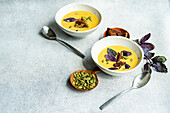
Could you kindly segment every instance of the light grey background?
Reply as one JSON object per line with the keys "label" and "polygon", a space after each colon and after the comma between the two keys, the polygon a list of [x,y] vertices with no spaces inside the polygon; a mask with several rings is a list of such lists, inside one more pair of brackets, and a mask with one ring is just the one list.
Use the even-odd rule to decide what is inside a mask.
{"label": "light grey background", "polygon": [[[75,89],[71,86],[68,80],[72,72],[81,69],[87,69],[83,66],[89,66],[94,63],[90,59],[90,49],[94,43],[98,40],[101,34],[105,31],[107,27],[120,27],[129,31],[132,39],[140,38],[150,32],[152,36],[148,41],[153,43],[156,47],[154,51],[157,55],[164,55],[169,59],[166,63],[167,67],[170,67],[169,57],[170,53],[169,45],[170,43],[170,26],[170,1],[166,0],[83,0],[85,1],[79,0],[0,0],[0,113],[170,113],[170,75],[153,72],[150,82],[144,87],[140,89],[132,91],[117,100],[102,111],[98,107],[107,100],[119,92],[131,86],[131,83],[136,73],[132,73],[123,77],[114,77],[101,73],[98,74],[99,84],[94,90],[87,92],[82,92]],[[55,13],[62,7],[70,3],[85,3],[96,7],[102,12],[103,18],[103,23],[101,27],[89,36],[83,39],[76,39],[67,35],[59,29],[54,20]],[[53,28],[59,38],[73,45],[87,56],[84,61],[58,42],[47,40],[42,37],[39,33],[43,25],[47,25]]]}

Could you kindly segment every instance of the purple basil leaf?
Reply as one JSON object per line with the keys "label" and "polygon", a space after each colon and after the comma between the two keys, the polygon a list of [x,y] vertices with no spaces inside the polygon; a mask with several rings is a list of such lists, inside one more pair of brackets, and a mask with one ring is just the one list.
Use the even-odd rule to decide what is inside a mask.
{"label": "purple basil leaf", "polygon": [[141,44],[146,42],[144,41],[146,41],[150,38],[151,34],[152,33],[150,33],[146,35],[141,38],[140,43]]}
{"label": "purple basil leaf", "polygon": [[109,68],[107,69],[114,70],[118,70],[118,68],[114,67]]}
{"label": "purple basil leaf", "polygon": [[129,69],[130,67],[130,65],[126,64],[125,65],[125,69]]}
{"label": "purple basil leaf", "polygon": [[164,63],[167,59],[163,56],[156,56],[152,59],[153,63],[160,62]]}
{"label": "purple basil leaf", "polygon": [[114,56],[114,58],[117,54],[116,51],[112,50],[114,49],[107,48],[107,52],[110,56]]}
{"label": "purple basil leaf", "polygon": [[131,54],[131,52],[125,51],[126,50],[120,52],[123,53],[123,56],[130,56]]}
{"label": "purple basil leaf", "polygon": [[64,19],[64,21],[68,22],[72,22],[76,21],[76,19],[71,17],[69,18]]}
{"label": "purple basil leaf", "polygon": [[151,75],[152,71],[150,67],[150,64],[147,62],[148,63],[144,64],[144,71],[146,72],[150,72]]}
{"label": "purple basil leaf", "polygon": [[104,56],[107,60],[112,61],[117,61],[117,59],[115,57],[108,54],[107,54]]}
{"label": "purple basil leaf", "polygon": [[157,62],[153,64],[152,65],[157,72],[167,73],[168,71],[167,72],[167,67],[161,62]]}
{"label": "purple basil leaf", "polygon": [[144,58],[145,59],[151,59],[155,54],[156,53],[146,52]]}
{"label": "purple basil leaf", "polygon": [[135,39],[137,40],[132,40],[135,42],[140,45],[140,43],[139,39]]}
{"label": "purple basil leaf", "polygon": [[154,49],[154,45],[151,43],[143,43],[139,45],[142,47],[142,48],[144,52],[145,53]]}
{"label": "purple basil leaf", "polygon": [[150,67],[150,64],[147,62],[148,63],[144,64],[144,70],[148,71]]}

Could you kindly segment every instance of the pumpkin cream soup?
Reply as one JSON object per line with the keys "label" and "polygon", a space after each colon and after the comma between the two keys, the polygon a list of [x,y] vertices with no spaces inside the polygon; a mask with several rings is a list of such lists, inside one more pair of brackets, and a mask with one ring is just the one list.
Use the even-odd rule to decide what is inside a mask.
{"label": "pumpkin cream soup", "polygon": [[75,11],[71,12],[65,15],[62,19],[61,24],[64,28],[74,31],[85,31],[93,28],[97,26],[98,24],[98,19],[94,14],[87,11]]}
{"label": "pumpkin cream soup", "polygon": [[137,65],[138,59],[136,53],[130,49],[126,47],[122,46],[114,45],[116,46],[110,46],[104,49],[100,52],[98,57],[98,61],[100,65],[111,70],[124,71],[125,71],[129,70],[133,68]]}

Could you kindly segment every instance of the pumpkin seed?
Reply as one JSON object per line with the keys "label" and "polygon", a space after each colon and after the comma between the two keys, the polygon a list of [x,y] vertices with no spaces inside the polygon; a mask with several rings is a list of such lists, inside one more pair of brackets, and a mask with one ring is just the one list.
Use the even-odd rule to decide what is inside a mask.
{"label": "pumpkin seed", "polygon": [[75,73],[74,74],[73,80],[73,84],[77,85],[75,86],[81,89],[83,89],[88,90],[93,88],[97,85],[97,81],[95,75],[90,73],[86,73],[82,71],[81,72]]}

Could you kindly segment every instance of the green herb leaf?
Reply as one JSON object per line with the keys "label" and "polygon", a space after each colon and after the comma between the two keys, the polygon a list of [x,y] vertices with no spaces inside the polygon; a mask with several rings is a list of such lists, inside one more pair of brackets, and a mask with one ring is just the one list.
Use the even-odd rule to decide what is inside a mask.
{"label": "green herb leaf", "polygon": [[125,56],[122,56],[122,60],[123,59],[127,60],[129,58]]}
{"label": "green herb leaf", "polygon": [[132,62],[133,60],[131,57],[130,61]]}
{"label": "green herb leaf", "polygon": [[92,21],[91,16],[90,16],[87,18],[91,21]]}
{"label": "green herb leaf", "polygon": [[104,60],[100,61],[103,63],[104,63]]}

